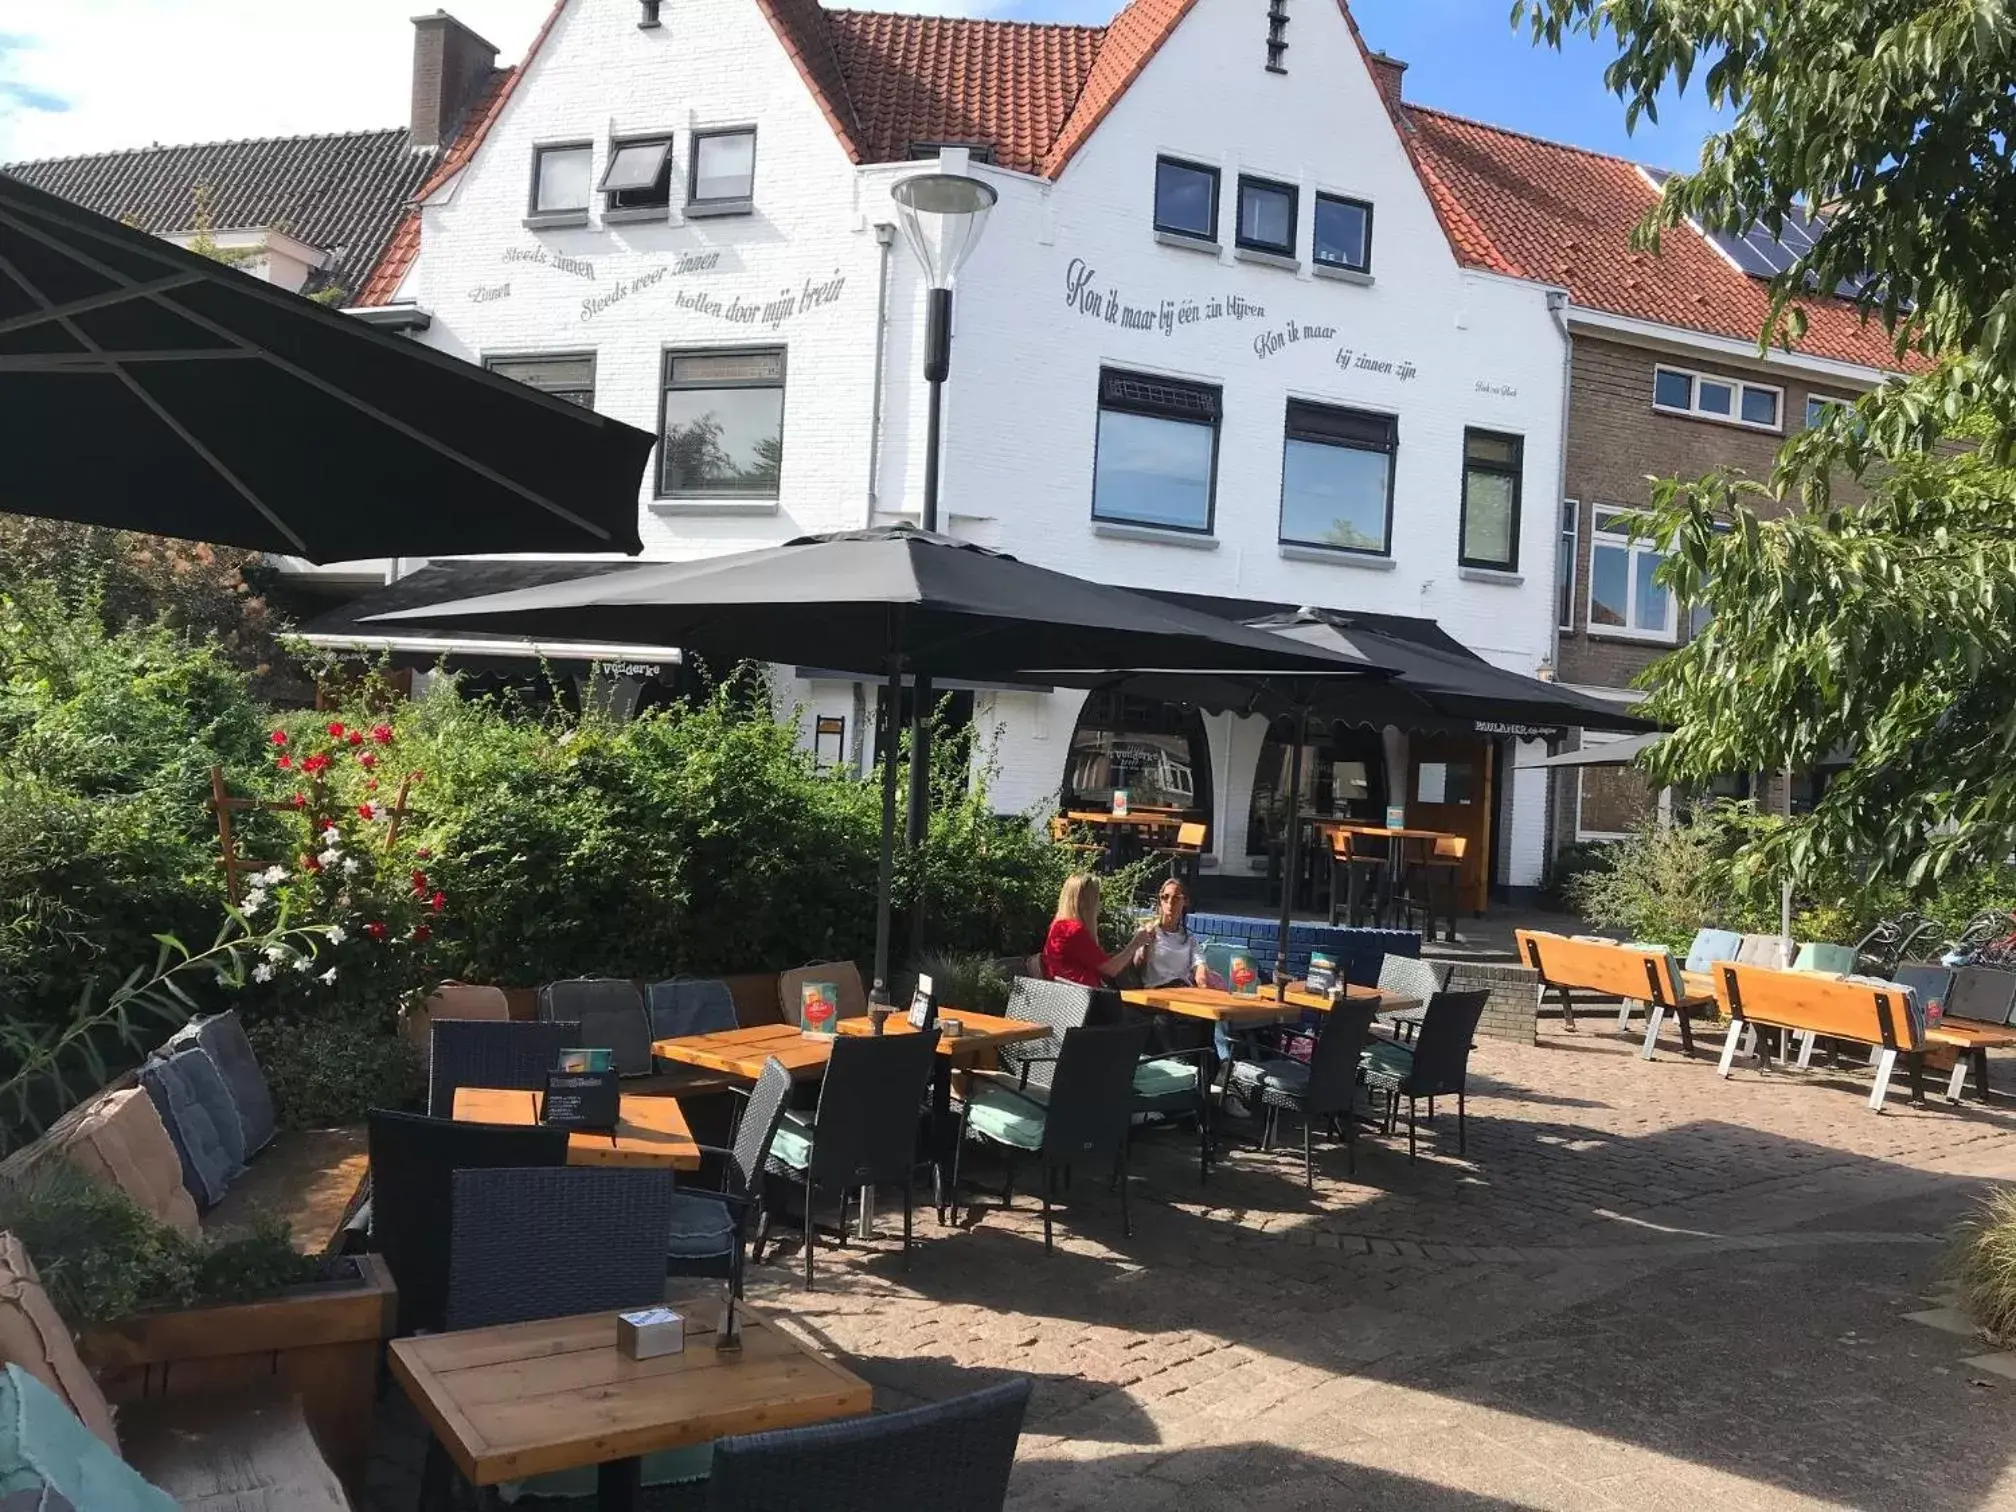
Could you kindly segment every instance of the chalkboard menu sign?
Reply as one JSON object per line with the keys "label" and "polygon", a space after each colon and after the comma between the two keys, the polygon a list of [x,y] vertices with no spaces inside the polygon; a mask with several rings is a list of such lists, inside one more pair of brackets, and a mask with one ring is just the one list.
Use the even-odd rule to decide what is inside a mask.
{"label": "chalkboard menu sign", "polygon": [[586,1072],[552,1071],[547,1074],[546,1091],[542,1107],[542,1121],[550,1126],[604,1131],[613,1130],[618,1121],[620,1102],[619,1080],[615,1071],[594,1071]]}

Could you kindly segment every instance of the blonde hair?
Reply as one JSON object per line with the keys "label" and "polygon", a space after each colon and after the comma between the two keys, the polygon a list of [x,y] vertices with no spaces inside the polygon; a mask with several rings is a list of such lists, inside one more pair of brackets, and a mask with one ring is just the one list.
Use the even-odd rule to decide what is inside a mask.
{"label": "blonde hair", "polygon": [[1068,877],[1061,888],[1053,921],[1073,920],[1082,923],[1088,928],[1096,927],[1101,895],[1099,879],[1091,873],[1077,873]]}

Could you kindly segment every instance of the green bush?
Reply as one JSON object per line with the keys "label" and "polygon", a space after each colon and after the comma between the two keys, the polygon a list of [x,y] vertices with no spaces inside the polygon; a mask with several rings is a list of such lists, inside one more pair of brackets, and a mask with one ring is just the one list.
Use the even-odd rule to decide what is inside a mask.
{"label": "green bush", "polygon": [[1948,1266],[1966,1312],[2003,1346],[2016,1345],[2016,1190],[1998,1188],[1985,1197],[1972,1215],[1959,1226]]}
{"label": "green bush", "polygon": [[1610,868],[1613,841],[1579,841],[1561,847],[1553,857],[1542,880],[1541,891],[1547,900],[1560,907],[1571,907],[1579,878]]}
{"label": "green bush", "polygon": [[274,1098],[277,1117],[286,1128],[322,1128],[363,1123],[372,1108],[402,1108],[415,1102],[424,1088],[423,1066],[413,1047],[390,1027],[356,1015],[318,1020],[278,1015],[252,1024],[247,1031]]}
{"label": "green bush", "polygon": [[1685,819],[1669,824],[1650,823],[1626,839],[1608,843],[1605,866],[1577,875],[1566,887],[1568,900],[1584,919],[1601,928],[1620,931],[1629,938],[1685,950],[1701,927],[1759,931],[1778,928],[1775,898],[1767,902],[1757,883],[1736,869],[1735,856],[1749,814],[1736,805],[1697,805]]}
{"label": "green bush", "polygon": [[16,1234],[32,1260],[59,1314],[74,1328],[148,1311],[257,1300],[318,1276],[321,1262],[294,1252],[284,1224],[268,1224],[229,1239],[191,1237],[149,1215],[117,1188],[98,1183],[53,1158],[14,1183],[0,1184],[0,1229]]}
{"label": "green bush", "polygon": [[[925,957],[921,964],[922,973],[932,976],[934,996],[940,1005],[989,1014],[1001,1014],[1007,1005],[1012,976],[1002,965],[998,957],[978,954],[936,954]],[[907,1005],[907,997],[895,1006],[901,1008]]]}

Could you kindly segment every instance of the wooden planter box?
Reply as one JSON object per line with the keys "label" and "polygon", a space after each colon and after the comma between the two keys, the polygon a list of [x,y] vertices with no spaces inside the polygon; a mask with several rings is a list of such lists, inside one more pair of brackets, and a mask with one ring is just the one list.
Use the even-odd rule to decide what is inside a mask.
{"label": "wooden planter box", "polygon": [[378,1366],[383,1343],[396,1325],[396,1288],[380,1256],[353,1255],[358,1271],[354,1279],[311,1284],[266,1301],[140,1315],[86,1330],[79,1339],[81,1355],[114,1405],[233,1391],[285,1391],[301,1398],[305,1418],[330,1466],[353,1492],[361,1490],[370,1453]]}

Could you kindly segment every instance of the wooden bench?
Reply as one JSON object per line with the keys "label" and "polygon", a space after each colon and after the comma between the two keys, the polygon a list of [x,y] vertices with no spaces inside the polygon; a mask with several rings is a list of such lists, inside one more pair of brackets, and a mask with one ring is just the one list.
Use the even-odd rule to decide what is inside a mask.
{"label": "wooden bench", "polygon": [[1943,1007],[1938,1023],[1928,1029],[1926,1037],[1939,1069],[1946,1069],[1944,1055],[1953,1057],[1946,1095],[1949,1104],[1960,1102],[1969,1069],[1973,1070],[1978,1098],[1989,1100],[1988,1050],[2016,1046],[2016,1029],[2009,1026],[2016,1013],[2016,972],[1967,964],[1955,970],[1928,963],[1908,963],[1898,969],[1897,977],[1915,987],[1928,1010],[1934,1001]]}
{"label": "wooden bench", "polygon": [[[1913,1101],[1922,1100],[1923,1055],[1927,1041],[1911,1008],[1910,989],[1890,982],[1877,983],[1721,962],[1713,967],[1717,1001],[1731,1020],[1717,1072],[1727,1078],[1746,1028],[1776,1029],[1810,1036],[1800,1058],[1802,1065],[1810,1055],[1813,1038],[1823,1037],[1871,1046],[1876,1053],[1876,1079],[1868,1102],[1872,1111],[1881,1112],[1897,1059],[1904,1056],[1911,1077]],[[1769,1059],[1766,1038],[1758,1037],[1759,1057]]]}
{"label": "wooden bench", "polygon": [[1544,1002],[1549,992],[1556,994],[1566,1030],[1574,1031],[1574,991],[1620,1001],[1619,1029],[1627,1028],[1630,1004],[1643,1001],[1648,1006],[1649,1020],[1640,1055],[1651,1060],[1668,1012],[1677,1020],[1684,1055],[1694,1051],[1689,1015],[1696,1009],[1710,1005],[1715,999],[1684,986],[1670,952],[1604,942],[1579,940],[1553,933],[1520,929],[1514,931],[1519,957],[1539,974],[1539,998]]}

